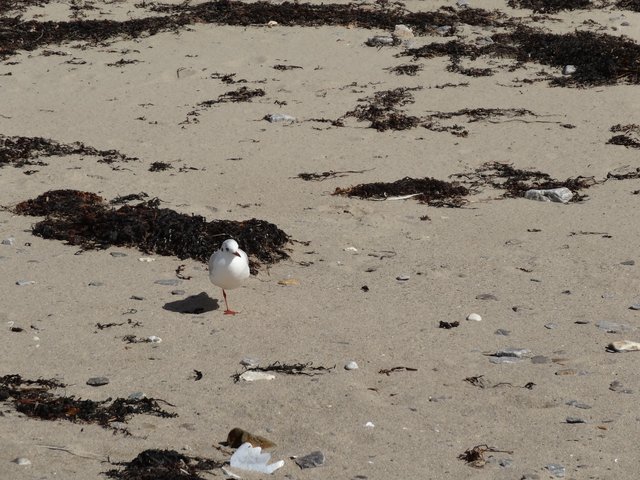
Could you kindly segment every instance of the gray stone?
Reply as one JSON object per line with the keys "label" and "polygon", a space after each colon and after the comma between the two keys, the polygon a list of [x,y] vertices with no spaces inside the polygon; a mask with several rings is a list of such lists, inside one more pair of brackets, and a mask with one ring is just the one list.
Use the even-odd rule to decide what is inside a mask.
{"label": "gray stone", "polygon": [[324,465],[325,461],[325,456],[323,452],[319,451],[315,451],[311,453],[302,457],[295,459],[295,462],[301,469],[317,467]]}
{"label": "gray stone", "polygon": [[559,478],[563,478],[565,475],[566,471],[565,467],[559,464],[547,464],[545,468],[554,476]]}
{"label": "gray stone", "polygon": [[571,400],[567,402],[566,401],[566,405],[573,406],[577,408],[584,409],[589,409],[593,408],[589,405],[584,403],[579,402],[576,400]]}
{"label": "gray stone", "polygon": [[179,279],[162,279],[161,280],[157,280],[153,283],[160,285],[167,286],[177,286],[181,284],[183,282]]}
{"label": "gray stone", "polygon": [[171,293],[173,295],[184,295],[186,293],[185,290],[182,290],[178,289],[176,290],[172,290]]}
{"label": "gray stone", "polygon": [[109,383],[109,379],[106,377],[92,377],[87,380],[86,384],[88,385],[98,387],[96,386],[101,386],[105,385]]}
{"label": "gray stone", "polygon": [[3,239],[2,242],[3,245],[13,246],[15,243],[15,238],[13,237],[8,237],[7,239]]}
{"label": "gray stone", "polygon": [[531,358],[531,362],[534,364],[542,364],[549,363],[550,361],[549,357],[544,356],[540,355],[538,355]]}
{"label": "gray stone", "polygon": [[89,286],[97,287],[104,286],[104,284],[103,282],[95,281],[91,281],[93,282],[89,282],[88,286]]}
{"label": "gray stone", "polygon": [[634,260],[627,260],[622,262],[621,261],[621,265],[630,266],[636,265]]}
{"label": "gray stone", "polygon": [[596,327],[608,333],[618,333],[629,332],[635,330],[635,328],[631,326],[603,320],[596,323]]}
{"label": "gray stone", "polygon": [[409,275],[400,275],[396,277],[396,280],[401,281],[407,281],[411,278],[410,277]]}
{"label": "gray stone", "polygon": [[568,416],[565,421],[569,424],[582,424],[587,422],[583,419],[578,417]]}
{"label": "gray stone", "polygon": [[476,299],[481,300],[498,300],[498,298],[494,295],[490,293],[483,293],[485,294],[480,294],[475,297]]}
{"label": "gray stone", "polygon": [[496,335],[507,336],[509,336],[510,332],[509,330],[503,329],[497,329],[495,332]]}
{"label": "gray stone", "polygon": [[147,396],[144,392],[138,391],[139,392],[134,392],[129,395],[128,398],[130,400],[141,400],[147,398]]}
{"label": "gray stone", "polygon": [[640,310],[640,303],[635,303],[637,304],[632,304],[629,308],[629,309],[636,310]]}
{"label": "gray stone", "polygon": [[555,323],[548,323],[543,326],[548,329],[553,329],[557,328],[558,325]]}

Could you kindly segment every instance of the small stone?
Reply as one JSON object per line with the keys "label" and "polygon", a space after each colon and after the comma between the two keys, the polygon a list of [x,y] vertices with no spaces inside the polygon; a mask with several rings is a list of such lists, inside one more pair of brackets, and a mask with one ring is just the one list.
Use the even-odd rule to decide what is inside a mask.
{"label": "small stone", "polygon": [[367,422],[366,422],[364,426],[367,428],[373,428],[376,426],[372,423],[374,422],[369,421]]}
{"label": "small stone", "polygon": [[253,357],[243,357],[239,363],[244,366],[248,368],[251,368],[256,367],[259,365],[259,361],[257,358]]}
{"label": "small stone", "polygon": [[26,466],[31,465],[31,461],[28,458],[24,457],[19,457],[15,459],[14,458],[13,462],[21,466]]}
{"label": "small stone", "polygon": [[183,282],[179,279],[160,279],[162,280],[157,280],[153,283],[156,284],[166,286],[177,286],[181,284]]}
{"label": "small stone", "polygon": [[171,293],[173,295],[184,295],[186,293],[185,290],[182,290],[178,289],[176,290],[172,290]]}
{"label": "small stone", "polygon": [[147,396],[144,392],[138,391],[139,392],[134,392],[130,394],[127,398],[130,400],[134,400],[134,401],[138,400],[142,400],[146,398],[147,398]]}
{"label": "small stone", "polygon": [[351,361],[347,363],[344,368],[347,370],[354,370],[359,368],[358,364],[354,361]]}
{"label": "small stone", "polygon": [[293,461],[302,469],[318,467],[324,465],[325,461],[325,456],[323,452],[319,451],[315,451],[311,453],[302,457],[297,458]]}
{"label": "small stone", "polygon": [[470,321],[474,321],[478,322],[482,320],[482,318],[479,314],[475,313],[470,313],[466,318],[466,320]]}
{"label": "small stone", "polygon": [[146,337],[145,341],[151,343],[161,343],[162,341],[162,339],[160,337],[153,335]]}
{"label": "small stone", "polygon": [[566,471],[564,466],[557,464],[549,464],[544,467],[552,474],[552,475],[559,478],[563,478],[565,475],[565,471]]}
{"label": "small stone", "polygon": [[577,68],[573,65],[565,65],[562,72],[565,75],[571,75],[577,71]]}
{"label": "small stone", "polygon": [[640,310],[640,303],[635,303],[637,304],[632,304],[629,308],[629,309],[634,310]]}
{"label": "small stone", "polygon": [[127,254],[122,252],[117,252],[118,251],[114,252],[110,252],[110,255],[115,258],[127,257]]}
{"label": "small stone", "polygon": [[550,361],[550,359],[548,357],[540,355],[539,355],[531,358],[531,362],[534,364],[542,364],[549,363]]}
{"label": "small stone", "polygon": [[636,265],[634,260],[627,260],[622,262],[621,261],[621,265],[630,266]]}
{"label": "small stone", "polygon": [[93,282],[89,282],[88,286],[89,286],[97,287],[104,286],[104,284],[103,282],[95,281],[91,281]]}
{"label": "small stone", "polygon": [[494,353],[493,356],[498,357],[508,357],[523,358],[527,356],[531,353],[530,350],[521,348],[505,348],[507,349],[502,349]]}
{"label": "small stone", "polygon": [[543,326],[548,329],[553,329],[557,328],[558,325],[554,323],[548,323]]}
{"label": "small stone", "polygon": [[631,326],[602,320],[595,325],[601,330],[605,331],[607,333],[620,333],[627,332],[635,330],[635,328]]}
{"label": "small stone", "polygon": [[247,371],[241,374],[239,378],[244,381],[249,382],[264,380],[272,380],[276,378],[275,375],[264,372],[254,371]]}
{"label": "small stone", "polygon": [[87,380],[86,384],[92,386],[96,387],[105,385],[109,384],[109,379],[106,377],[92,377]]}
{"label": "small stone", "polygon": [[496,300],[497,302],[498,298],[496,296],[490,293],[486,293],[484,294],[480,294],[475,297],[476,299],[481,300]]}
{"label": "small stone", "polygon": [[266,120],[271,123],[285,122],[289,122],[291,123],[296,121],[296,118],[290,115],[278,113],[274,114],[269,114],[262,118]]}
{"label": "small stone", "polygon": [[396,280],[401,281],[407,281],[411,278],[410,277],[409,275],[400,275],[396,277]]}
{"label": "small stone", "polygon": [[13,237],[9,237],[7,238],[2,240],[2,244],[4,245],[13,246],[15,243],[15,238]]}
{"label": "small stone", "polygon": [[571,406],[573,406],[580,409],[589,409],[593,408],[589,405],[584,403],[579,402],[576,400],[571,400],[567,402],[566,401],[566,405]]}
{"label": "small stone", "polygon": [[24,286],[31,285],[35,284],[37,282],[30,280],[18,280],[16,283],[16,285],[20,286]]}
{"label": "small stone", "polygon": [[566,417],[566,420],[565,420],[567,424],[583,424],[587,422],[583,419],[582,418],[569,416],[570,417]]}
{"label": "small stone", "polygon": [[509,336],[510,335],[510,331],[505,329],[497,329],[494,333],[497,335],[505,336]]}
{"label": "small stone", "polygon": [[569,368],[568,369],[564,369],[556,371],[555,374],[557,376],[571,376],[576,375],[578,374],[577,370]]}

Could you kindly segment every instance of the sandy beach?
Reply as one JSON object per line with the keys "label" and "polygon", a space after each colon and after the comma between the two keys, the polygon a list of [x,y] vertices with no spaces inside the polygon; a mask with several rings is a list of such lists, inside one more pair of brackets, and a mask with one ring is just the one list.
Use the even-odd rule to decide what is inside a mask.
{"label": "sandy beach", "polygon": [[[22,1],[0,14],[0,26],[0,299],[1,378],[16,374],[27,380],[52,379],[64,385],[49,394],[98,402],[143,393],[173,417],[137,414],[115,424],[75,421],[76,409],[50,421],[18,411],[21,402],[0,381],[0,479],[99,479],[149,449],[174,450],[182,455],[227,462],[234,449],[220,445],[235,426],[275,442],[269,453],[286,464],[270,476],[231,468],[240,478],[312,479],[636,479],[639,464],[633,441],[639,434],[640,352],[615,353],[606,347],[617,340],[640,341],[639,208],[640,192],[640,13],[612,5],[538,13],[496,0],[477,2],[408,1],[403,5],[367,1],[356,4],[360,21],[306,24],[272,2],[274,23],[207,19],[207,2],[167,2],[164,10],[149,1]],[[67,189],[98,194],[110,210],[122,207],[111,200],[136,193],[129,206],[158,198],[158,208],[223,221],[265,220],[287,234],[284,260],[261,263],[243,243],[256,268],[247,283],[227,294],[238,315],[225,317],[221,290],[209,282],[206,262],[120,245],[96,247],[34,235],[32,229],[46,217],[21,215],[15,206],[50,191]],[[550,40],[525,53],[524,41],[537,32],[558,36],[585,32],[594,43],[619,41],[633,62],[619,67],[614,77],[588,77],[589,65],[576,61],[573,75],[537,56]],[[369,198],[333,194],[357,185],[405,179],[433,178],[468,190],[457,197]],[[160,17],[174,18],[162,28],[102,37],[56,40],[63,27],[51,24],[29,43],[6,43],[37,30],[32,22],[91,28]],[[577,201],[558,203],[525,199],[523,187],[549,178],[560,186],[581,176],[584,181],[568,184]],[[275,373],[273,381],[233,381],[245,358],[260,366],[301,364],[322,369]],[[365,28],[371,11],[404,20],[411,35],[392,37],[393,28]],[[33,148],[35,138],[51,140],[55,146],[83,144],[85,153],[46,155],[47,147]],[[511,191],[488,165],[511,165],[525,179]],[[439,12],[457,21],[449,31],[413,18],[414,12]],[[293,460],[317,450],[325,455],[322,467],[301,469]],[[459,41],[455,55],[423,47]],[[201,478],[229,478],[220,467],[198,472]],[[481,453],[475,464],[459,457],[477,446]],[[390,39],[390,44],[366,46],[374,35]],[[87,385],[94,377],[107,377],[105,386]],[[15,141],[31,145],[20,158]],[[466,320],[474,312],[482,321]]]}

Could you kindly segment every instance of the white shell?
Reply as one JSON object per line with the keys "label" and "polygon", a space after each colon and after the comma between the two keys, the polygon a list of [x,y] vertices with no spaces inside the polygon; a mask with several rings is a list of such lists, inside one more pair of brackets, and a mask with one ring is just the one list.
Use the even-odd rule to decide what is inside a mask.
{"label": "white shell", "polygon": [[146,337],[146,339],[147,341],[153,343],[158,343],[162,342],[162,339],[160,337],[153,335]]}
{"label": "white shell", "polygon": [[14,460],[15,463],[19,465],[24,466],[31,465],[31,461],[27,458],[23,457],[19,457]]}
{"label": "white shell", "polygon": [[607,346],[617,352],[636,351],[640,351],[640,343],[632,341],[626,340],[620,341],[614,341]]}
{"label": "white shell", "polygon": [[354,370],[359,368],[358,364],[354,361],[351,361],[347,363],[344,368],[347,370]]}
{"label": "white shell", "polygon": [[470,313],[466,318],[466,320],[471,321],[481,321],[482,319],[482,318],[479,314],[475,313]]}
{"label": "white shell", "polygon": [[373,422],[369,421],[364,425],[367,428],[374,428],[375,424],[374,426]]}
{"label": "white shell", "polygon": [[276,378],[275,375],[264,372],[254,371],[247,371],[242,374],[238,377],[244,381],[251,382],[261,380],[272,380]]}

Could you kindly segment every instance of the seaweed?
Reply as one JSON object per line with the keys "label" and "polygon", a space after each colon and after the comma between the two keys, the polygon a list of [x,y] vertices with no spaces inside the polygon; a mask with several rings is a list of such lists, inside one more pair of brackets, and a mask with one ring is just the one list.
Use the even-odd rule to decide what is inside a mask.
{"label": "seaweed", "polygon": [[60,388],[65,388],[66,385],[53,379],[27,380],[16,374],[0,376],[0,396],[6,399],[10,398],[16,410],[30,417],[45,420],[65,420],[77,423],[92,423],[127,434],[126,428],[112,426],[114,422],[125,423],[132,415],[145,414],[166,418],[176,417],[177,414],[165,411],[159,406],[158,401],[164,401],[152,398],[130,399],[120,398],[97,401],[77,399],[73,396],[64,396],[53,394],[50,390]]}
{"label": "seaweed", "polygon": [[265,367],[258,366],[246,368],[243,372],[239,373],[237,372],[230,377],[234,379],[234,383],[238,382],[242,374],[247,371],[274,372],[292,375],[317,376],[335,369],[335,365],[332,367],[317,366],[317,367],[312,366],[314,362],[288,364],[277,361]]}
{"label": "seaweed", "polygon": [[265,91],[261,89],[251,89],[245,86],[242,86],[236,90],[227,92],[220,95],[216,100],[209,100],[201,102],[196,105],[197,108],[187,113],[187,119],[183,123],[198,123],[197,116],[199,116],[199,112],[207,109],[217,104],[233,102],[234,103],[245,102],[249,102],[256,97],[261,97],[265,95]]}
{"label": "seaweed", "polygon": [[414,103],[413,96],[408,92],[420,89],[422,87],[406,88],[402,87],[396,89],[377,92],[371,97],[360,99],[358,100],[365,103],[346,113],[343,117],[354,117],[359,121],[370,121],[370,127],[379,131],[394,130],[403,130],[413,128],[420,123],[420,118],[413,116],[407,116],[396,107]]}
{"label": "seaweed", "polygon": [[19,203],[13,208],[16,214],[47,217],[33,226],[32,233],[43,238],[62,240],[71,245],[78,245],[85,249],[106,248],[111,245],[135,247],[145,253],[176,256],[181,259],[192,258],[206,263],[215,246],[225,238],[235,238],[251,258],[250,263],[254,272],[264,263],[273,263],[289,257],[284,248],[289,241],[289,236],[275,225],[256,218],[244,221],[216,220],[208,222],[203,216],[182,214],[172,210],[158,207],[159,200],[155,199],[134,205],[124,205],[116,209],[109,207],[99,195],[73,190],[56,190],[46,192],[36,198]]}
{"label": "seaweed", "polygon": [[593,3],[589,0],[509,0],[507,3],[510,8],[521,8],[530,9],[537,13],[556,13],[562,10],[589,9],[593,8]]}
{"label": "seaweed", "polygon": [[636,12],[640,12],[640,0],[618,0],[615,4],[617,8],[622,9],[634,11]]}
{"label": "seaweed", "polygon": [[100,157],[98,162],[108,164],[138,160],[136,157],[129,157],[115,150],[99,150],[79,142],[68,144],[61,143],[54,140],[40,137],[6,136],[0,134],[0,167],[10,164],[18,168],[28,165],[35,165],[44,166],[48,164],[38,159],[45,157],[75,155],[82,155]]}
{"label": "seaweed", "polygon": [[404,75],[413,76],[417,75],[417,73],[423,69],[423,65],[417,64],[404,64],[393,67],[391,67],[384,69],[397,75]]}
{"label": "seaweed", "polygon": [[397,196],[414,196],[420,201],[436,207],[460,207],[466,203],[464,197],[470,193],[469,189],[456,182],[448,182],[428,177],[418,179],[407,177],[390,183],[380,182],[361,184],[345,188],[337,188],[332,195],[341,195],[366,199],[384,199]]}
{"label": "seaweed", "polygon": [[118,480],[205,480],[199,475],[199,471],[207,471],[223,467],[224,463],[209,459],[184,455],[172,450],[149,449],[142,452],[129,462],[117,462],[116,465],[123,466],[124,470],[112,469],[103,473],[106,477]]}
{"label": "seaweed", "polygon": [[640,125],[633,124],[624,125],[618,124],[611,127],[610,130],[613,133],[621,132],[619,135],[615,135],[607,141],[607,144],[620,145],[630,148],[640,148]]}
{"label": "seaweed", "polygon": [[483,455],[488,452],[497,452],[504,453],[513,454],[513,451],[501,450],[491,447],[486,444],[480,444],[468,449],[462,454],[458,455],[458,459],[465,461],[469,465],[476,468],[481,468],[486,464],[486,460]]}

